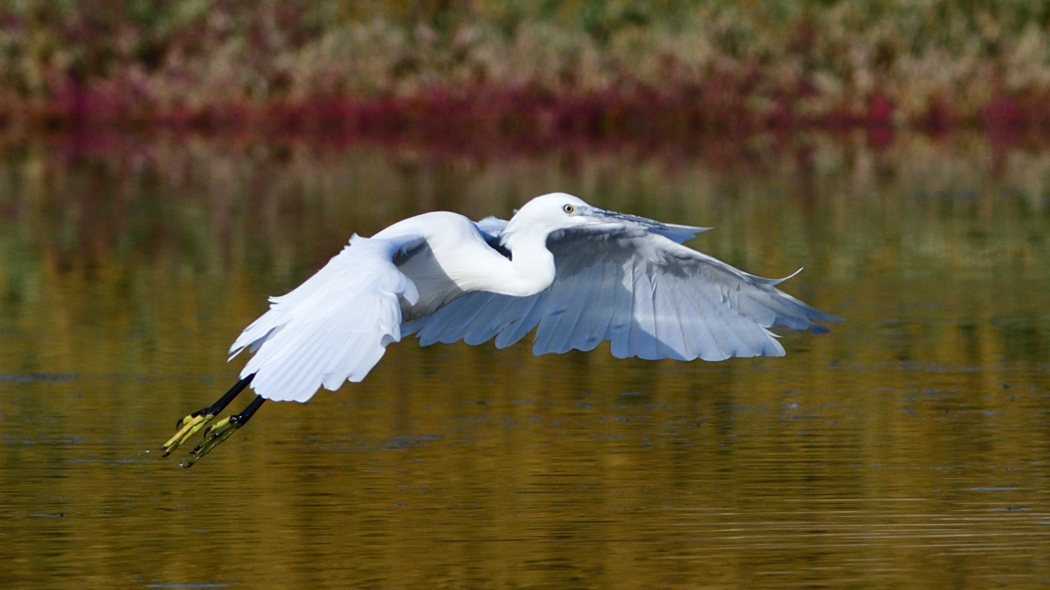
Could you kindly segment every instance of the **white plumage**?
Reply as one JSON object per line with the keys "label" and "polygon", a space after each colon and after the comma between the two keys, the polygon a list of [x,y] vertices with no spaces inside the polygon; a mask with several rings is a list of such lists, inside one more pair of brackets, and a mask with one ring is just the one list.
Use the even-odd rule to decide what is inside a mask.
{"label": "white plumage", "polygon": [[297,288],[284,296],[271,298],[271,309],[246,328],[230,349],[231,359],[247,347],[255,354],[242,370],[242,376],[256,375],[251,386],[266,399],[307,401],[321,385],[333,391],[347,381],[358,382],[362,380],[381,358],[387,345],[401,339],[401,299],[411,306],[419,300],[419,293],[414,283],[392,263],[395,254],[403,248],[423,241],[419,236],[405,235],[397,239],[368,239],[355,236],[346,248],[317,273]]}
{"label": "white plumage", "polygon": [[271,298],[271,309],[244,330],[231,347],[231,359],[246,348],[255,353],[241,372],[242,377],[254,376],[250,386],[265,399],[307,401],[321,386],[334,391],[346,380],[360,382],[381,358],[387,345],[408,334],[417,334],[422,345],[462,340],[473,345],[494,339],[499,349],[514,344],[535,328],[534,353],[540,354],[592,349],[607,340],[615,357],[722,360],[730,357],[781,356],[785,351],[769,328],[780,325],[795,330],[827,331],[813,321],[838,321],[776,288],[780,281],[756,277],[680,244],[706,228],[673,225],[595,208],[575,197],[558,192],[531,200],[507,222],[491,218],[476,222],[450,212],[427,213],[401,221],[370,238],[354,236],[347,247],[311,278],[285,296]]}

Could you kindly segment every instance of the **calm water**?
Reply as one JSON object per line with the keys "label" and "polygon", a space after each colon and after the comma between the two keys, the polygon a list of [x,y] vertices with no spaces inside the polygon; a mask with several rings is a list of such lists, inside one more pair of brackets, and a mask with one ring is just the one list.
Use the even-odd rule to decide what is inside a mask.
{"label": "calm water", "polygon": [[[899,138],[877,150],[860,138],[758,138],[743,146],[704,145],[664,151],[574,149],[521,155],[438,154],[428,149],[114,136],[0,141],[0,588],[789,588],[794,587],[1027,588],[1050,584],[1050,151],[993,147],[975,138]],[[265,308],[265,296],[285,292],[322,265],[354,231],[368,235],[402,216],[438,208],[505,216],[530,196],[553,190],[571,191],[601,206],[715,228],[691,244],[757,274],[776,277],[806,267],[785,289],[847,320],[828,335],[786,334],[787,358],[703,363],[616,361],[606,350],[535,358],[528,343],[498,353],[490,346],[394,346],[366,383],[319,395],[309,404],[266,405],[249,426],[189,471],[156,452],[178,418],[213,400],[235,380],[241,361],[225,364],[228,343]]]}

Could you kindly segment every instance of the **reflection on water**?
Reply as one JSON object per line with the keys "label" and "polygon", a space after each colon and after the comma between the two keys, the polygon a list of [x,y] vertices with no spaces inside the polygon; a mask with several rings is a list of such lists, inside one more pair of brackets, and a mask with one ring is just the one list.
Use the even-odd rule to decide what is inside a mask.
{"label": "reflection on water", "polygon": [[[301,588],[502,587],[627,588],[891,586],[941,588],[1029,587],[1050,582],[1050,307],[1050,152],[994,149],[978,141],[905,138],[880,151],[852,139],[801,138],[787,147],[761,138],[732,152],[715,145],[677,153],[567,151],[537,155],[436,155],[422,150],[114,137],[97,144],[38,139],[0,150],[0,522],[0,588],[280,587]],[[226,366],[223,352],[241,328],[263,310],[266,295],[288,290],[334,254],[354,230],[367,235],[402,216],[438,208],[505,216],[530,196],[557,189],[575,193],[601,206],[715,228],[692,244],[760,275],[776,276],[807,267],[786,289],[847,320],[829,335],[787,334],[785,358],[706,363],[616,361],[605,350],[535,358],[528,343],[498,353],[489,346],[395,346],[367,381],[305,404],[268,405],[237,437],[189,471],[153,451],[169,435],[175,419],[211,400],[235,380],[239,364]]]}

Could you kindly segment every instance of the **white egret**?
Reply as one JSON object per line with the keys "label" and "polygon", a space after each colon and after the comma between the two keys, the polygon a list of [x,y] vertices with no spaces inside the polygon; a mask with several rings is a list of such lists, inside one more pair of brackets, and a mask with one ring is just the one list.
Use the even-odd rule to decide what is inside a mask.
{"label": "white egret", "polygon": [[265,400],[308,401],[320,387],[336,391],[345,381],[360,382],[383,356],[386,346],[414,333],[423,345],[461,341],[475,345],[494,339],[498,349],[513,345],[535,328],[533,353],[540,354],[592,349],[607,340],[615,357],[716,361],[734,357],[781,356],[785,352],[771,326],[823,332],[827,329],[813,322],[839,321],[776,288],[780,281],[754,276],[680,244],[708,228],[668,224],[593,207],[576,197],[559,192],[531,199],[507,221],[491,218],[476,222],[451,212],[429,212],[400,221],[367,239],[354,235],[347,246],[312,277],[286,295],[271,298],[270,309],[243,331],[230,348],[230,359],[246,349],[254,354],[240,373],[241,380],[217,402],[178,421],[177,434],[162,447],[166,457],[224,409],[248,385],[257,395],[244,411],[214,424],[193,452],[188,467],[245,424]]}

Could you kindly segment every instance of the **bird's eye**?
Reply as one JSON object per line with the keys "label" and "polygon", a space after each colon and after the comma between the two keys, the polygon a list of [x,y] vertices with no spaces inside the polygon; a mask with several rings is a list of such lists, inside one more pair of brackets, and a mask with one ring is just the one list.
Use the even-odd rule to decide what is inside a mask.
{"label": "bird's eye", "polygon": [[571,204],[565,204],[563,207],[563,211],[567,214],[573,214],[575,211],[575,207]]}

